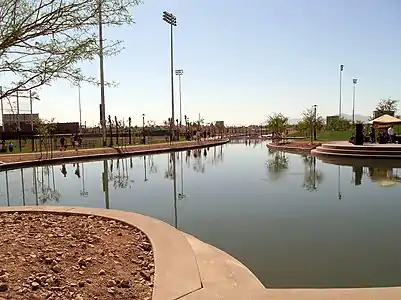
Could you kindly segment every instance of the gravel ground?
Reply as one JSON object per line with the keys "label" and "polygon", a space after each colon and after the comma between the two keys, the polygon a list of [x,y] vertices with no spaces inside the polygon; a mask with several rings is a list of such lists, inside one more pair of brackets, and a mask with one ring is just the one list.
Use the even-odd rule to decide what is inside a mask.
{"label": "gravel ground", "polygon": [[150,243],[145,234],[137,229],[119,222],[93,216],[64,215],[47,213],[0,213],[0,300],[7,299],[47,299],[51,300],[60,299],[73,299],[77,300],[96,299],[127,299],[150,300],[153,288],[154,266],[153,253]]}

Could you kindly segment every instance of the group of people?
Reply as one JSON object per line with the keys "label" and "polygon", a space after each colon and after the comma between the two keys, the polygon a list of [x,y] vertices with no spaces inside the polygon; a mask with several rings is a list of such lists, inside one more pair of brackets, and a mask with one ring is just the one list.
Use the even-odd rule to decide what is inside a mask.
{"label": "group of people", "polygon": [[7,146],[6,140],[3,139],[1,143],[0,144],[0,152],[7,152],[8,149],[9,152],[13,152],[14,148],[14,144],[12,142],[8,143],[8,144]]}
{"label": "group of people", "polygon": [[[70,140],[71,138],[71,144],[75,149],[77,151],[79,146],[82,144],[82,137],[77,134],[72,134]],[[67,149],[66,138],[63,136],[61,136],[60,139],[60,151],[64,151]]]}
{"label": "group of people", "polygon": [[390,143],[395,143],[396,141],[396,137],[395,132],[393,126],[389,126],[388,128],[376,128],[372,126],[369,134],[370,142],[373,143],[377,143],[377,142],[381,144]]}

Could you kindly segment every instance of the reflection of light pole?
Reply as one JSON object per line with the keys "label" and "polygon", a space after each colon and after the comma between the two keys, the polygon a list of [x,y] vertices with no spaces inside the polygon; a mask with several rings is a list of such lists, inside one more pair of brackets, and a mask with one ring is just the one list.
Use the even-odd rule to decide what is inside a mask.
{"label": "reflection of light pole", "polygon": [[9,186],[8,175],[8,171],[5,171],[6,183],[6,191],[7,201],[7,205],[10,206],[9,191]]}
{"label": "reflection of light pole", "polygon": [[38,199],[38,195],[37,180],[38,182],[37,175],[37,171],[36,167],[33,167],[34,186],[35,198],[37,207],[39,204]]}
{"label": "reflection of light pole", "polygon": [[181,169],[180,173],[181,181],[181,194],[180,192],[179,196],[181,199],[185,197],[184,194],[183,183],[184,185],[184,180],[183,163],[183,154],[181,150],[180,155],[180,165]]}
{"label": "reflection of light pole", "polygon": [[81,163],[82,173],[82,188],[81,193],[80,191],[81,196],[87,197],[88,195],[88,193],[85,188],[85,176],[84,167],[83,163]]}
{"label": "reflection of light pole", "polygon": [[179,80],[179,94],[180,100],[179,98],[180,115],[180,128],[181,130],[182,122],[182,100],[181,83],[181,77],[183,74],[183,70],[181,69],[179,69],[175,71],[175,74],[178,76]]}
{"label": "reflection of light pole", "polygon": [[26,205],[25,198],[24,182],[24,175],[23,168],[20,169],[21,173],[21,185],[22,189],[23,205],[24,206]]}
{"label": "reflection of light pole", "polygon": [[342,180],[340,180],[341,174],[341,166],[338,166],[338,199],[340,200],[342,199],[341,190],[341,185],[340,181]]}
{"label": "reflection of light pole", "polygon": [[176,157],[174,152],[173,155],[173,184],[174,202],[174,225],[178,230],[178,224],[177,207],[177,192],[176,175]]}
{"label": "reflection of light pole", "polygon": [[104,160],[103,163],[103,172],[102,176],[103,186],[103,191],[105,194],[105,205],[106,209],[110,209],[109,191],[108,180],[108,165],[107,160]]}
{"label": "reflection of light pole", "polygon": [[172,108],[171,115],[171,125],[172,139],[174,142],[175,134],[174,129],[175,125],[174,108],[174,62],[173,41],[173,26],[177,26],[176,17],[172,14],[164,10],[163,15],[163,20],[170,25],[170,52],[171,58],[170,56],[171,77],[171,110]]}
{"label": "reflection of light pole", "polygon": [[147,176],[147,169],[146,160],[146,156],[144,156],[144,181],[147,182],[148,181]]}
{"label": "reflection of light pole", "polygon": [[353,100],[352,117],[352,124],[355,124],[355,100],[356,88],[357,80],[355,77],[353,80]]}

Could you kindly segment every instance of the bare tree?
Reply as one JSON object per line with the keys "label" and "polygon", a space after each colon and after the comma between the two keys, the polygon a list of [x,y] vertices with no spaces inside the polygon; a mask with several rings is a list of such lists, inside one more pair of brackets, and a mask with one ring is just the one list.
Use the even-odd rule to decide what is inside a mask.
{"label": "bare tree", "polygon": [[[9,81],[1,97],[6,97],[17,91],[27,91],[48,84],[57,79],[65,79],[75,83],[84,81],[98,84],[96,78],[85,76],[78,66],[78,62],[94,60],[99,54],[99,49],[97,32],[100,23],[106,26],[120,26],[126,24],[133,24],[133,19],[129,9],[139,4],[141,0],[0,0],[0,73]],[[108,41],[103,50],[103,56],[115,55],[121,51],[121,41]]]}

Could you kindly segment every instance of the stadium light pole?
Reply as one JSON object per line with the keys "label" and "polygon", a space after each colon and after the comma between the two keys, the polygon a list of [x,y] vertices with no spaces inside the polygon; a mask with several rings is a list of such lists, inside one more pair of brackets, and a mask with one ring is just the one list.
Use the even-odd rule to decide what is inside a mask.
{"label": "stadium light pole", "polygon": [[342,114],[342,74],[344,67],[344,66],[342,63],[340,66],[340,74],[339,78],[340,80],[340,84],[339,93],[340,91],[339,100],[339,118],[341,118]]}
{"label": "stadium light pole", "polygon": [[98,19],[99,25],[98,23],[99,37],[99,57],[100,79],[100,95],[101,99],[100,108],[100,113],[101,121],[100,119],[102,130],[102,138],[104,148],[106,145],[106,135],[105,102],[105,92],[104,71],[103,48],[103,39],[102,16],[102,0],[98,0],[98,12],[99,14]]}
{"label": "stadium light pole", "polygon": [[171,123],[170,125],[171,129],[172,141],[174,141],[175,137],[175,132],[174,128],[175,126],[174,119],[175,121],[174,112],[174,61],[173,40],[173,27],[177,26],[176,18],[173,14],[166,11],[164,11],[162,16],[164,21],[170,25],[170,53],[171,83],[171,110],[172,108],[171,117]]}
{"label": "stadium light pole", "polygon": [[175,72],[179,79],[179,99],[180,115],[180,129],[181,131],[182,121],[182,99],[181,82],[181,77],[183,74],[183,69],[177,69]]}
{"label": "stadium light pole", "polygon": [[353,98],[352,115],[352,124],[355,124],[355,101],[356,89],[356,85],[358,80],[355,77],[353,80]]}

